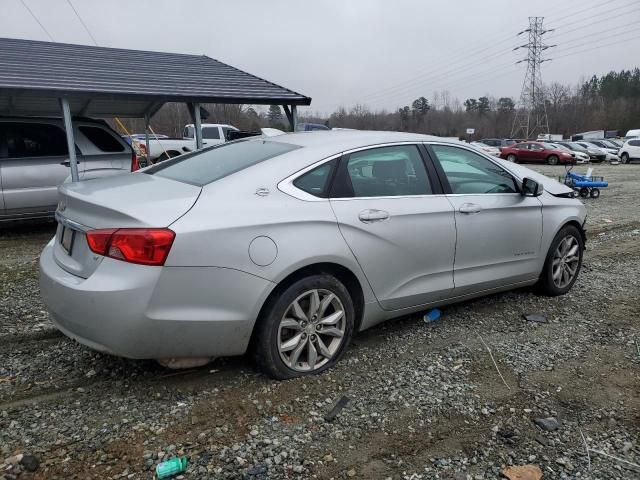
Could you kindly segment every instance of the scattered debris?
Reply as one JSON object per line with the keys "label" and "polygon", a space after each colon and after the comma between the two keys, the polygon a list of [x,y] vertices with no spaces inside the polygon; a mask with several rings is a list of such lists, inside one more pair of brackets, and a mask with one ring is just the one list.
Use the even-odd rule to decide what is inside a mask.
{"label": "scattered debris", "polygon": [[494,365],[498,374],[507,388],[511,391],[511,389],[504,378],[500,371],[496,362],[492,354],[492,351],[484,341],[480,335],[478,333],[478,336],[480,340],[487,350]]}
{"label": "scattered debris", "polygon": [[586,440],[581,429],[579,429],[580,434],[584,444],[587,456],[588,462],[588,466],[589,472],[591,469],[591,463],[589,451],[589,448]]}
{"label": "scattered debris", "polygon": [[20,463],[24,468],[26,470],[30,472],[34,472],[38,469],[39,465],[39,460],[32,454],[26,453],[22,455]]}
{"label": "scattered debris", "polygon": [[328,422],[332,422],[346,405],[349,401],[348,397],[343,395],[335,404],[331,410],[324,416],[324,420]]}
{"label": "scattered debris", "polygon": [[554,431],[559,429],[561,425],[560,421],[559,421],[554,417],[549,417],[545,418],[536,418],[534,421],[535,424],[543,430],[548,431]]}
{"label": "scattered debris", "polygon": [[541,314],[523,314],[523,318],[528,321],[538,323],[547,323],[547,320],[545,316]]}
{"label": "scattered debris", "polygon": [[424,316],[424,321],[425,323],[429,323],[434,322],[440,319],[441,315],[441,311],[439,309],[435,308],[427,312]]}
{"label": "scattered debris", "polygon": [[156,475],[159,480],[169,478],[172,476],[185,472],[187,468],[187,457],[176,457],[178,458],[173,458],[167,461],[162,462],[156,466]]}
{"label": "scattered debris", "polygon": [[615,456],[611,455],[599,450],[589,449],[590,452],[607,457],[613,459],[617,461],[633,467],[640,470],[640,465],[620,458]]}
{"label": "scattered debris", "polygon": [[510,480],[539,480],[542,478],[543,474],[541,470],[537,465],[530,465],[516,466],[509,466],[505,467],[502,471],[503,476]]}

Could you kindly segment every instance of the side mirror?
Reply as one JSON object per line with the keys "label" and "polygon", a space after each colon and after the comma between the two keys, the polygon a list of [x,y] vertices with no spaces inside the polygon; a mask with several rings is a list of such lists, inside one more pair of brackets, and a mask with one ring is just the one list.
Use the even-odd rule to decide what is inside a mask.
{"label": "side mirror", "polygon": [[521,192],[523,196],[529,196],[536,197],[541,195],[544,191],[543,185],[537,182],[530,178],[524,177],[522,184],[522,192]]}

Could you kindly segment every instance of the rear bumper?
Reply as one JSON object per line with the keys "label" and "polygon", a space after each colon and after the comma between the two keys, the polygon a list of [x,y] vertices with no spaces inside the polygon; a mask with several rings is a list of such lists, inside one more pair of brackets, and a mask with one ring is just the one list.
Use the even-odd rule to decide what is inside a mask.
{"label": "rear bumper", "polygon": [[93,349],[119,356],[137,359],[149,359],[239,355],[246,351],[256,317],[273,284],[267,280],[236,270],[212,267],[152,267],[130,264],[105,257],[91,277],[84,279],[66,272],[54,261],[52,242],[43,251],[40,260],[40,287],[43,300],[49,311],[51,320],[64,334]]}

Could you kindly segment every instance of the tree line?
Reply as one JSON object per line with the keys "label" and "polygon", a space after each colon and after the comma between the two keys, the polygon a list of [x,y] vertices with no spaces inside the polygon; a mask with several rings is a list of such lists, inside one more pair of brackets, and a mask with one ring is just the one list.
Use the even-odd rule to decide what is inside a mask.
{"label": "tree line", "polygon": [[[437,91],[428,100],[424,95],[394,111],[370,109],[367,105],[358,104],[349,108],[341,107],[329,115],[309,114],[299,115],[299,122],[321,123],[331,127],[377,130],[409,131],[448,137],[467,138],[466,129],[475,128],[474,138],[493,137],[509,137],[517,107],[516,99],[508,96],[495,97],[490,95],[460,101],[447,91]],[[575,85],[570,85],[554,82],[544,85],[544,104],[548,118],[550,132],[567,136],[577,132],[592,130],[619,130],[623,136],[627,130],[640,127],[640,67],[592,77]],[[255,130],[267,126],[287,130],[288,123],[279,106],[272,106],[267,109],[248,105],[217,105],[202,105],[208,113],[207,123],[228,123],[244,130]],[[153,118],[151,124],[156,132],[181,137],[183,125],[192,122],[187,108],[181,104],[166,104]],[[142,120],[134,119],[127,122],[132,131],[141,132],[145,128]]]}

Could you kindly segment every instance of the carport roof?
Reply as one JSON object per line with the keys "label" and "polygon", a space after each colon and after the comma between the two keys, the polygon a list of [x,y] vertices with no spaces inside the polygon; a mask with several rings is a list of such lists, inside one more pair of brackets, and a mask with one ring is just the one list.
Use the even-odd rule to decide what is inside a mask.
{"label": "carport roof", "polygon": [[72,115],[103,117],[117,116],[126,117],[143,117],[146,113],[153,114],[164,102],[250,104],[308,105],[312,102],[310,98],[206,56],[120,49],[18,39],[0,38],[0,115],[60,115],[59,97],[68,97]]}

